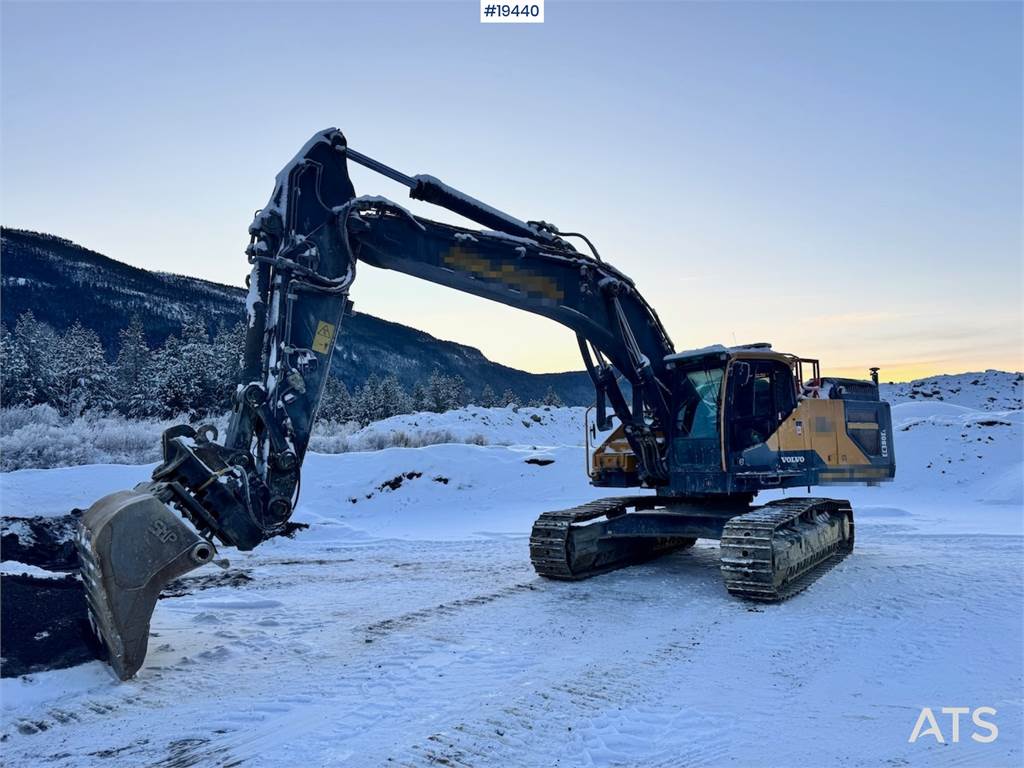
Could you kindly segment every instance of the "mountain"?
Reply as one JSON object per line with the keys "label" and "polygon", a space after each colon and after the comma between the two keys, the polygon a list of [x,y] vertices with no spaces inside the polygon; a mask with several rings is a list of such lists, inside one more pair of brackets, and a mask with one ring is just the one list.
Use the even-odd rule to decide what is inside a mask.
{"label": "mountain", "polygon": [[[0,231],[0,270],[2,277],[2,321],[11,328],[20,314],[31,309],[37,318],[62,331],[76,321],[98,333],[109,356],[116,354],[119,332],[135,314],[142,318],[151,347],[162,343],[168,335],[179,332],[185,318],[196,315],[204,318],[209,329],[236,324],[244,315],[244,289],[184,276],[154,272],[121,263],[58,236],[2,227]],[[585,405],[593,401],[593,388],[585,371],[535,375],[490,361],[476,348],[436,338],[422,331],[359,312],[344,321],[333,368],[351,390],[372,375],[394,374],[408,389],[427,378],[433,370],[462,377],[471,391],[478,392],[487,384],[498,394],[509,388],[526,400],[543,397],[550,387],[568,404]]]}

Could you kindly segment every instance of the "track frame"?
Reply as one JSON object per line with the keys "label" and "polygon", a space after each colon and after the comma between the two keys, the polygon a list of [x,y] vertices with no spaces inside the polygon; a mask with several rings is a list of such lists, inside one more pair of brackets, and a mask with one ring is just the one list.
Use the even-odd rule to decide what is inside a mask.
{"label": "track frame", "polygon": [[557,580],[578,580],[641,563],[693,545],[699,537],[721,540],[721,572],[728,592],[738,597],[761,601],[781,601],[802,590],[852,551],[854,542],[853,513],[848,501],[819,498],[778,500],[758,507],[749,507],[749,496],[728,504],[666,499],[658,496],[625,496],[600,499],[573,508],[545,513],[534,524],[530,539],[531,560],[538,575]]}

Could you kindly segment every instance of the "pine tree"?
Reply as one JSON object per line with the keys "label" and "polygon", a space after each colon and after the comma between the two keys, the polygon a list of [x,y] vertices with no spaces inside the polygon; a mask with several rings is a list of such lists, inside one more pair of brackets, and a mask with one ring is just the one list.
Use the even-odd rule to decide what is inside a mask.
{"label": "pine tree", "polygon": [[436,370],[430,376],[423,389],[423,398],[422,409],[439,413],[464,406],[467,402],[465,383],[460,375],[448,376]]}
{"label": "pine tree", "polygon": [[381,384],[376,374],[371,374],[363,386],[359,388],[353,400],[353,418],[363,426],[386,417],[381,394]]}
{"label": "pine tree", "polygon": [[464,379],[458,375],[447,377],[448,381],[447,398],[445,411],[463,407],[468,404],[468,395]]}
{"label": "pine tree", "polygon": [[423,384],[418,381],[413,388],[410,397],[413,411],[419,412],[428,410],[426,402],[426,390]]}
{"label": "pine tree", "polygon": [[125,415],[133,417],[143,417],[149,415],[152,410],[150,403],[152,384],[148,377],[151,371],[150,360],[151,352],[146,341],[141,319],[135,314],[127,327],[119,332],[119,352],[113,367],[112,378],[112,394],[115,407]]}
{"label": "pine tree", "polygon": [[431,374],[422,387],[422,397],[420,406],[420,410],[438,413],[444,410],[443,400],[444,384],[444,378],[442,374],[435,370]]}
{"label": "pine tree", "polygon": [[27,366],[23,385],[26,391],[26,402],[34,404],[52,402],[54,397],[54,364],[59,340],[55,331],[48,325],[36,320],[32,311],[28,310],[18,318],[13,334],[14,342],[24,356]]}
{"label": "pine tree", "polygon": [[341,422],[353,421],[353,400],[344,382],[338,377],[329,374],[327,379],[317,415],[318,420]]}
{"label": "pine tree", "polygon": [[78,416],[90,408],[108,408],[111,402],[110,391],[110,372],[99,337],[94,331],[85,328],[77,321],[59,338],[53,364],[53,385],[51,389],[51,402],[63,416]]}
{"label": "pine tree", "polygon": [[180,353],[194,381],[191,388],[195,395],[195,400],[187,406],[187,411],[199,414],[206,414],[217,409],[222,399],[222,390],[217,378],[219,363],[215,357],[205,322],[200,318],[195,316],[183,323]]}
{"label": "pine tree", "polygon": [[154,386],[152,397],[153,406],[156,414],[163,418],[169,418],[180,415],[197,415],[201,392],[199,384],[184,353],[184,344],[177,336],[169,335],[161,347],[156,350],[151,357],[151,376]]}
{"label": "pine tree", "polygon": [[32,398],[32,385],[28,360],[23,349],[14,336],[0,323],[0,372],[2,372],[2,381],[0,381],[0,405],[7,406],[29,403]]}
{"label": "pine tree", "polygon": [[394,375],[388,375],[381,381],[379,389],[379,397],[381,404],[381,410],[385,415],[381,418],[387,418],[391,416],[408,413],[412,411],[412,405],[409,397],[400,383]]}
{"label": "pine tree", "polygon": [[213,406],[217,410],[229,410],[232,406],[235,389],[240,382],[246,330],[245,322],[240,322],[229,328],[221,327],[214,336],[212,343],[212,360],[215,401]]}
{"label": "pine tree", "polygon": [[510,389],[506,389],[500,398],[499,405],[503,407],[512,406],[519,406],[519,397]]}
{"label": "pine tree", "polygon": [[493,390],[489,384],[485,384],[477,400],[479,406],[486,408],[490,408],[494,407],[498,404],[498,400]]}
{"label": "pine tree", "polygon": [[463,379],[459,376],[448,376],[436,370],[430,376],[424,387],[423,402],[423,410],[441,413],[462,406],[465,402],[465,385]]}
{"label": "pine tree", "polygon": [[544,406],[560,407],[564,407],[564,403],[558,394],[554,391],[553,387],[549,387],[544,397],[542,402]]}

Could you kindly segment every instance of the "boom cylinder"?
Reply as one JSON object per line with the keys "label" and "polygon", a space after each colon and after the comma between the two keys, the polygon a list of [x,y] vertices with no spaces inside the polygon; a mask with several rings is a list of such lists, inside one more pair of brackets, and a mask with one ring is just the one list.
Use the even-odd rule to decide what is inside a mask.
{"label": "boom cylinder", "polygon": [[437,205],[491,229],[511,235],[550,243],[558,240],[556,236],[495,208],[461,191],[449,186],[431,175],[423,174],[412,177],[355,150],[347,148],[347,157],[353,161],[410,188],[410,198]]}

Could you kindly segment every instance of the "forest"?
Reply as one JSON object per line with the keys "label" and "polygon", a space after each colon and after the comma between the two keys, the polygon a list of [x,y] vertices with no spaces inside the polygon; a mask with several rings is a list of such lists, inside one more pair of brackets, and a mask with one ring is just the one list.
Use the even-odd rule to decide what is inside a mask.
{"label": "forest", "polygon": [[[77,322],[61,333],[27,311],[20,316],[12,330],[0,325],[0,353],[3,359],[2,406],[49,405],[63,418],[74,419],[90,412],[115,413],[130,419],[168,419],[180,417],[192,420],[218,416],[230,410],[232,397],[239,380],[244,336],[243,323],[209,332],[202,318],[192,317],[184,321],[179,334],[171,334],[161,346],[149,348],[141,318],[135,315],[120,333],[116,357],[108,362],[98,334]],[[436,371],[407,391],[395,376],[372,376],[353,393],[336,377],[329,378],[317,418],[335,422],[354,422],[362,426],[396,415],[424,411],[439,413],[471,404],[489,408],[511,405],[562,406],[561,398],[551,388],[543,399],[524,402],[510,388],[497,395],[489,385],[475,392],[461,377]]]}

